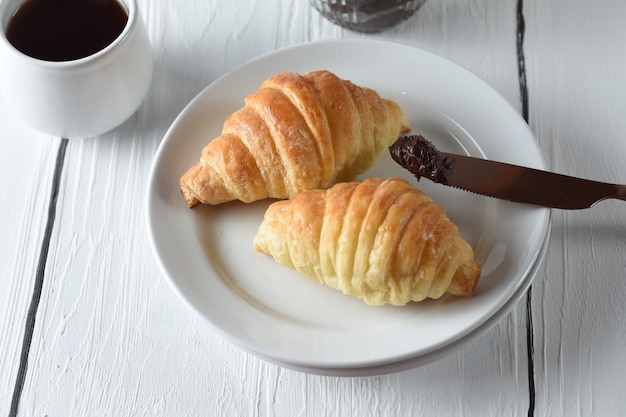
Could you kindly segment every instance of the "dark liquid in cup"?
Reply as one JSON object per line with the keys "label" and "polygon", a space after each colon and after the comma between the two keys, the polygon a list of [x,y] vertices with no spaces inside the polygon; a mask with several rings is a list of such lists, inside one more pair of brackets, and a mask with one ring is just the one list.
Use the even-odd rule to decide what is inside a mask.
{"label": "dark liquid in cup", "polygon": [[38,59],[50,61],[67,61],[82,58],[93,54],[103,49],[111,43],[121,34],[128,20],[128,14],[124,7],[116,0],[26,0],[16,11],[7,24],[5,33],[8,40],[13,46],[25,54]]}

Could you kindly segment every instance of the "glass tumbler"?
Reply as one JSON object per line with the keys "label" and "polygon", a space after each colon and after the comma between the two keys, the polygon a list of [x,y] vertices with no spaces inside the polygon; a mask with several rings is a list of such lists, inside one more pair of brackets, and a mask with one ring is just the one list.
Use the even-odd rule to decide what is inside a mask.
{"label": "glass tumbler", "polygon": [[424,4],[426,0],[310,0],[311,5],[329,20],[343,27],[360,32],[379,32],[394,26],[410,17]]}

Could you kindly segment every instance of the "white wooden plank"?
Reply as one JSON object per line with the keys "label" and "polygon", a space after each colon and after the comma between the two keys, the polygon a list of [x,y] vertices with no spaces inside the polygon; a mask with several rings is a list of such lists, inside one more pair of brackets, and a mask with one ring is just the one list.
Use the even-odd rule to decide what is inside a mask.
{"label": "white wooden plank", "polygon": [[[378,377],[349,379],[314,376],[283,369],[252,357],[216,336],[178,300],[159,274],[146,239],[143,216],[145,187],[152,156],[171,121],[191,98],[222,73],[264,52],[305,41],[343,37],[365,37],[327,23],[304,2],[196,2],[184,8],[169,1],[139,1],[155,48],[155,76],[149,96],[137,115],[116,131],[99,138],[69,143],[66,163],[65,180],[59,204],[59,225],[50,254],[50,274],[45,284],[45,305],[41,307],[20,415],[302,415],[412,415],[435,412],[440,415],[526,415],[528,407],[524,311],[522,305],[487,335],[441,361],[410,371]],[[415,19],[376,37],[407,42],[438,52],[470,68],[497,88],[513,105],[518,106],[514,2],[462,1],[429,2]]]}
{"label": "white wooden plank", "polygon": [[49,196],[59,140],[42,135],[13,119],[4,97],[0,96],[0,112],[4,119],[0,125],[0,164],[3,168],[3,174],[0,178],[0,213],[2,217],[0,224],[0,307],[0,387],[0,414],[8,415],[19,369],[27,314],[31,300],[45,227],[47,221]]}
{"label": "white wooden plank", "polygon": [[[626,343],[623,319],[626,315],[626,288],[624,281],[626,266],[624,206],[622,202],[604,202],[586,212],[555,212],[553,237],[548,253],[546,274],[535,288],[535,306],[537,329],[537,365],[538,415],[592,415],[617,416],[626,414],[626,402],[623,397],[626,387],[623,354]],[[531,124],[553,169],[568,174],[611,182],[626,183],[624,164],[626,153],[623,138],[626,134],[626,83],[622,74],[626,64],[626,52],[622,46],[626,31],[621,18],[626,12],[626,4],[619,1],[584,2],[563,0],[550,2],[529,2],[527,11],[528,31],[527,44],[529,83],[531,87]]]}

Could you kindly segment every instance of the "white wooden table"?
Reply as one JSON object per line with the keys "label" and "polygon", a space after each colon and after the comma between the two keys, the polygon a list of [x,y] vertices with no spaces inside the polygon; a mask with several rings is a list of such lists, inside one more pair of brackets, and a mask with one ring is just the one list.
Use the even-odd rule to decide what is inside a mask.
{"label": "white wooden table", "polygon": [[269,364],[224,341],[180,301],[160,273],[149,246],[144,217],[145,188],[154,153],[173,119],[197,93],[219,76],[257,56],[283,47],[318,40],[344,38],[375,38],[404,42],[440,54],[470,69],[499,91],[529,122],[550,169],[572,175],[626,184],[626,24],[626,2],[619,0],[429,0],[413,19],[379,35],[363,35],[342,29],[321,18],[306,1],[242,0],[238,2],[139,0],[154,51],[155,74],[148,96],[136,115],[114,131],[96,138],[67,141],[37,133],[13,118],[4,99],[0,98],[0,268],[0,416],[421,416],[624,416],[626,407],[626,204],[610,200],[583,212],[553,211],[552,233],[546,259],[528,294],[507,317],[482,337],[442,359],[416,369],[375,377],[343,378],[309,375]]}

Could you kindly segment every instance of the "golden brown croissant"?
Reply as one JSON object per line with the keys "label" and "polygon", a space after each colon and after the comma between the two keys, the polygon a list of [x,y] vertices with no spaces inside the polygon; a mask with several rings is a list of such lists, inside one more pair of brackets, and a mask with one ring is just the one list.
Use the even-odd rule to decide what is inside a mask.
{"label": "golden brown croissant", "polygon": [[293,268],[308,277],[363,300],[370,305],[392,304],[403,305],[411,301],[420,301],[426,298],[438,298],[447,292],[455,295],[468,296],[473,294],[480,275],[480,264],[475,262],[472,248],[460,236],[457,228],[446,215],[443,208],[434,202],[425,194],[402,179],[392,177],[386,180],[371,178],[359,183],[352,182],[340,183],[327,190],[310,190],[297,195],[294,199],[275,202],[269,206],[254,241],[254,247],[258,251],[272,255],[277,262]]}
{"label": "golden brown croissant", "polygon": [[260,89],[246,97],[244,107],[229,116],[226,120],[221,134],[204,148],[200,161],[191,167],[180,179],[181,189],[189,208],[198,203],[217,204],[233,200],[248,202],[269,198],[291,198],[303,190],[329,187],[338,182],[352,180],[369,168],[387,147],[401,135],[411,130],[405,114],[397,103],[380,97],[374,90],[360,87],[327,71],[318,71],[304,74],[280,73],[263,82]]}

